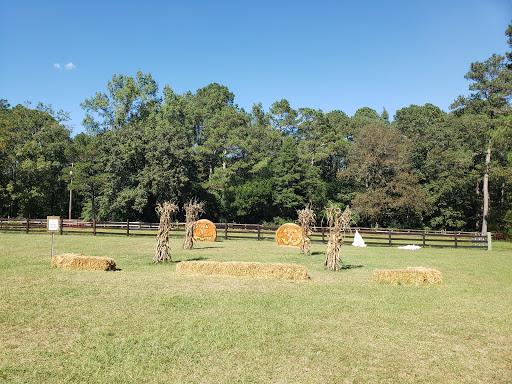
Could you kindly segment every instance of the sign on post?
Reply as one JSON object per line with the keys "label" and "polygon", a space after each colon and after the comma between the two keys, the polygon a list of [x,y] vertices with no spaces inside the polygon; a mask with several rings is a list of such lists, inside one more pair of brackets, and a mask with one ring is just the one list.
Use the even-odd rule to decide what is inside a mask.
{"label": "sign on post", "polygon": [[54,233],[60,231],[60,216],[47,216],[47,232],[51,232],[52,234],[51,257],[52,255],[52,259],[54,255]]}
{"label": "sign on post", "polygon": [[60,230],[60,216],[47,216],[47,232],[59,232]]}

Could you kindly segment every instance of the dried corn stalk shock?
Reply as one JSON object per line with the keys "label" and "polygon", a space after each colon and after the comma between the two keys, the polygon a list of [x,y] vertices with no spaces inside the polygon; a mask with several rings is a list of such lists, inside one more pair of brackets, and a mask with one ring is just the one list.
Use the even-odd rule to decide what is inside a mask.
{"label": "dried corn stalk shock", "polygon": [[343,243],[343,235],[345,230],[350,227],[351,217],[351,211],[348,205],[343,213],[342,213],[340,208],[331,204],[330,206],[325,208],[325,212],[329,227],[329,237],[326,254],[326,259],[324,263],[327,269],[335,271],[340,269],[340,257],[339,255],[341,246]]}
{"label": "dried corn stalk shock", "polygon": [[298,223],[300,224],[302,231],[302,237],[300,247],[300,253],[307,255],[311,255],[310,244],[310,237],[312,233],[311,227],[315,222],[316,216],[309,203],[305,208],[301,210],[297,210],[298,218]]}
{"label": "dried corn stalk shock", "polygon": [[162,204],[158,204],[156,210],[160,216],[160,220],[157,238],[156,249],[155,254],[153,258],[153,263],[172,261],[170,251],[169,236],[169,232],[172,228],[172,223],[179,209],[179,208],[176,204],[169,202],[165,202]]}
{"label": "dried corn stalk shock", "polygon": [[200,215],[200,214],[204,213],[204,202],[199,202],[194,199],[185,204],[184,207],[186,218],[185,230],[185,234],[183,242],[183,249],[192,249],[193,247],[194,239],[193,235],[194,227]]}

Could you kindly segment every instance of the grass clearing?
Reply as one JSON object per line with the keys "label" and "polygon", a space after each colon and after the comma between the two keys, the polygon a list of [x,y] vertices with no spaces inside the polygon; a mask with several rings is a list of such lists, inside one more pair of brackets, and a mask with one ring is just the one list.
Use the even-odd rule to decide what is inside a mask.
{"label": "grass clearing", "polygon": [[[55,252],[114,258],[119,272],[69,271],[50,268],[51,235],[45,234],[0,233],[0,382],[19,383],[76,383],[135,383],[204,382],[355,383],[508,383],[512,382],[512,243],[494,243],[492,252],[470,249],[423,249],[411,251],[382,247],[355,248],[344,244],[340,255],[347,268],[335,273],[323,268],[326,245],[313,243],[311,256],[300,255],[298,248],[279,247],[272,241],[234,240],[212,243],[197,243],[192,250],[181,250],[181,238],[171,238],[173,264],[152,264],[155,239],[143,237],[55,235]],[[230,261],[301,264],[307,268],[312,279],[308,281],[259,280],[219,277],[189,277],[176,275],[176,263],[182,260]],[[373,269],[399,269],[422,265],[442,272],[444,285],[426,287],[392,286],[373,281]]]}

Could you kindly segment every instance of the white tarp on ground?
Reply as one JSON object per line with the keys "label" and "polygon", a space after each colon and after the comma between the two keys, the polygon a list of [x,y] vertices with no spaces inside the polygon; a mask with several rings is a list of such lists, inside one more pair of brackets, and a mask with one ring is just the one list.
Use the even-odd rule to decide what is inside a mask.
{"label": "white tarp on ground", "polygon": [[420,246],[416,245],[406,245],[408,246],[403,246],[397,248],[399,249],[416,250],[421,248]]}
{"label": "white tarp on ground", "polygon": [[363,239],[357,230],[354,236],[354,240],[352,244],[352,246],[365,247],[366,247],[366,245]]}

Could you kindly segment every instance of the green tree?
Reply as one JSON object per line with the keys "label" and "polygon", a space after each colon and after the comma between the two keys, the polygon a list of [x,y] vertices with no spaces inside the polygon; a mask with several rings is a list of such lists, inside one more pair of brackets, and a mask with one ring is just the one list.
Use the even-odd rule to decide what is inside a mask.
{"label": "green tree", "polygon": [[482,233],[487,232],[488,226],[490,202],[489,183],[489,178],[491,163],[491,155],[496,142],[507,132],[507,125],[504,123],[511,112],[510,99],[512,92],[512,71],[508,68],[505,57],[494,54],[484,62],[475,62],[471,64],[470,69],[465,78],[471,81],[469,88],[473,92],[467,97],[459,96],[451,107],[457,117],[464,114],[477,115],[484,117],[487,121],[485,157],[485,165],[483,175],[483,185]]}
{"label": "green tree", "polygon": [[66,205],[66,189],[65,184],[60,177],[61,170],[66,164],[64,152],[70,141],[70,131],[60,123],[67,118],[66,114],[54,111],[51,107],[40,104],[34,109],[19,105],[11,109],[5,100],[0,111],[0,166],[2,171],[0,193],[3,215],[10,216],[40,217],[51,214],[63,213]]}
{"label": "green tree", "polygon": [[370,225],[399,226],[415,227],[421,224],[423,216],[429,209],[425,192],[419,188],[418,180],[410,164],[407,140],[392,127],[381,122],[362,127],[354,138],[355,143],[347,172],[356,182],[360,186],[359,191],[353,200],[352,204],[361,218],[364,224]]}
{"label": "green tree", "polygon": [[295,135],[297,131],[297,122],[298,112],[292,108],[289,103],[287,99],[283,99],[273,103],[270,108],[268,117],[270,122],[271,128],[280,132],[285,135]]}
{"label": "green tree", "polygon": [[103,130],[117,130],[127,124],[147,117],[160,101],[157,95],[158,91],[158,86],[150,74],[144,74],[140,71],[138,71],[135,78],[123,75],[113,75],[111,80],[107,84],[107,93],[103,92],[98,92],[92,97],[84,101],[81,106],[86,112],[86,116],[83,122],[84,127],[91,132],[99,132]]}
{"label": "green tree", "polygon": [[86,194],[90,197],[90,206],[85,207],[82,214],[84,218],[96,221],[96,199],[100,190],[101,185],[106,181],[107,176],[103,171],[103,167],[100,161],[98,137],[84,133],[80,133],[74,139],[72,144],[67,150],[67,155],[73,164],[73,166],[67,167],[62,170],[63,179],[70,181],[72,177],[73,182],[72,186],[73,190]]}

